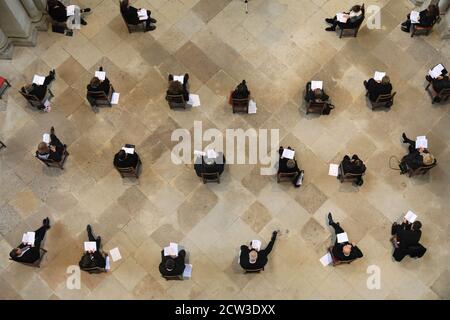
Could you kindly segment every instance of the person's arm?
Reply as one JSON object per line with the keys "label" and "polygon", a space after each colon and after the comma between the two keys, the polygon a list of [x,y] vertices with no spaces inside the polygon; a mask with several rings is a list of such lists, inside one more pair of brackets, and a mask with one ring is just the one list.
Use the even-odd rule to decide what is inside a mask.
{"label": "person's arm", "polygon": [[354,257],[355,258],[359,258],[363,257],[363,254],[361,250],[355,245],[353,246],[352,247],[352,253],[351,253]]}

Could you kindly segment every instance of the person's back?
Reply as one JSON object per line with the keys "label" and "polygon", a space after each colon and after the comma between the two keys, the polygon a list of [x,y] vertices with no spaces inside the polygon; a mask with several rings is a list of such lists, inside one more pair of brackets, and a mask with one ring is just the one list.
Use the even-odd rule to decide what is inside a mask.
{"label": "person's back", "polygon": [[438,93],[445,89],[449,89],[450,87],[450,79],[447,74],[444,76],[432,80],[433,89]]}
{"label": "person's back", "polygon": [[437,18],[439,14],[439,9],[437,6],[433,5],[428,5],[430,6],[426,9],[420,12],[419,25],[425,27],[429,27],[433,25]]}
{"label": "person's back", "polygon": [[245,99],[249,97],[250,95],[250,93],[246,84],[246,82],[244,79],[237,87],[233,92],[232,97],[232,98],[237,99]]}
{"label": "person's back", "polygon": [[403,228],[397,232],[397,240],[399,243],[400,248],[407,249],[410,247],[415,246],[419,243],[421,236],[421,230],[414,230],[411,225],[408,225]]}
{"label": "person's back", "polygon": [[176,276],[180,276],[183,274],[185,267],[185,260],[186,254],[185,250],[181,250],[179,251],[177,256],[176,257],[170,256],[165,256],[164,254],[164,250],[162,250],[161,253],[162,260],[159,266],[159,270],[161,274],[162,275],[167,277]]}
{"label": "person's back", "polygon": [[391,94],[392,90],[392,86],[390,82],[390,80],[386,75],[381,81],[381,82],[376,81],[372,78],[367,82],[367,86],[366,87],[368,91],[369,95],[369,99],[373,102],[375,102],[381,94],[382,95]]}
{"label": "person's back", "polygon": [[125,150],[121,150],[115,155],[113,163],[115,167],[120,168],[127,168],[131,167],[136,168],[137,164],[138,164],[139,158],[138,154],[135,151],[133,154],[129,154],[124,151]]}
{"label": "person's back", "polygon": [[128,0],[125,5],[125,2],[121,3],[120,10],[122,15],[127,23],[132,25],[136,25],[140,23],[141,23],[138,16],[138,11],[135,7],[128,5]]}
{"label": "person's back", "polygon": [[110,83],[108,78],[104,78],[106,79],[102,81],[96,77],[94,77],[91,81],[89,85],[87,87],[87,91],[90,92],[103,92],[108,96],[110,89]]}
{"label": "person's back", "polygon": [[58,22],[66,22],[67,20],[67,13],[65,5],[63,4],[59,1],[49,0],[47,3],[48,8],[48,12],[52,19]]}
{"label": "person's back", "polygon": [[352,246],[350,253],[348,255],[344,254],[343,250],[344,246],[349,245],[348,243],[338,243],[333,246],[333,248],[332,253],[335,258],[340,261],[348,261],[355,260],[355,259],[363,257],[363,254],[361,250],[356,246]]}
{"label": "person's back", "polygon": [[360,25],[364,19],[365,15],[365,8],[358,5],[355,6],[351,8],[349,15],[351,15],[346,24],[346,27],[350,28],[354,28]]}
{"label": "person's back", "polygon": [[106,266],[106,258],[98,251],[94,251],[96,252],[86,252],[82,257],[79,263],[79,266],[81,270],[90,272],[103,271]]}

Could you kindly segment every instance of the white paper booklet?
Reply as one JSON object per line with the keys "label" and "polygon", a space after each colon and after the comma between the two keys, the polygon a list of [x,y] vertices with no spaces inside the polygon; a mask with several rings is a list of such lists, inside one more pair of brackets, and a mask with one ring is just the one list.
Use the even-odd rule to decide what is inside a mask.
{"label": "white paper booklet", "polygon": [[252,240],[251,243],[251,247],[256,250],[259,251],[261,248],[261,241],[259,240]]}
{"label": "white paper booklet", "polygon": [[417,215],[410,210],[406,213],[405,218],[408,222],[412,223],[417,219]]}
{"label": "white paper booklet", "polygon": [[346,14],[342,13],[337,13],[336,16],[338,21],[342,23],[346,23],[348,19],[348,16]]}
{"label": "white paper booklet", "polygon": [[330,253],[328,251],[328,253],[319,259],[319,261],[323,264],[321,265],[326,266],[332,263],[332,258]]}
{"label": "white paper booklet", "polygon": [[192,264],[185,264],[185,268],[183,274],[183,278],[191,278],[192,272]]}
{"label": "white paper booklet", "polygon": [[71,16],[75,15],[75,13],[76,5],[70,5],[66,7],[66,12],[67,16]]}
{"label": "white paper booklet", "polygon": [[120,93],[114,92],[111,99],[111,104],[117,104],[119,103]]}
{"label": "white paper booklet", "polygon": [[164,256],[178,256],[178,244],[176,243],[170,243],[169,246],[164,248]]}
{"label": "white paper booklet", "polygon": [[411,11],[410,15],[410,19],[412,23],[419,23],[420,17],[420,13],[417,11],[413,11],[415,10]]}
{"label": "white paper booklet", "polygon": [[140,20],[146,20],[148,19],[147,10],[143,8],[144,9],[139,10],[138,12],[138,16]]}
{"label": "white paper booklet", "polygon": [[51,134],[45,133],[43,135],[43,142],[47,143],[48,144],[49,144],[51,140],[50,135]]}
{"label": "white paper booklet", "polygon": [[337,177],[338,175],[339,165],[337,164],[330,164],[329,169],[329,174],[330,176],[334,176]]}
{"label": "white paper booklet", "polygon": [[433,79],[437,78],[442,75],[442,71],[446,68],[441,64],[436,65],[433,69],[429,70],[429,74]]}
{"label": "white paper booklet", "polygon": [[346,232],[342,232],[344,233],[337,234],[337,238],[339,244],[340,243],[348,242],[348,237]]}
{"label": "white paper booklet", "polygon": [[86,241],[88,242],[84,242],[84,250],[86,251],[90,251],[94,252],[98,250],[97,249],[96,242],[94,241]]}
{"label": "white paper booklet", "polygon": [[248,114],[256,114],[257,110],[256,102],[252,100],[249,101]]}
{"label": "white paper booklet", "polygon": [[421,148],[428,148],[428,141],[426,137],[427,136],[419,136],[416,138],[415,147],[416,149]]}
{"label": "white paper booklet", "polygon": [[293,150],[289,150],[291,149],[284,148],[283,150],[282,157],[285,158],[290,159],[294,159],[295,153],[295,151]]}
{"label": "white paper booklet", "polygon": [[106,78],[106,72],[102,71],[96,71],[95,74],[95,78],[96,76],[99,80],[104,81]]}
{"label": "white paper booklet", "polygon": [[35,232],[26,232],[28,233],[24,233],[22,239],[22,243],[28,245],[34,246],[35,238]]}
{"label": "white paper booklet", "polygon": [[44,76],[36,75],[38,74],[34,75],[32,83],[33,82],[35,84],[39,85],[43,85],[45,80],[45,77]]}
{"label": "white paper booklet", "polygon": [[386,76],[386,73],[384,72],[375,71],[374,78],[375,81],[381,82],[384,76]]}
{"label": "white paper booklet", "polygon": [[105,270],[110,270],[111,268],[110,264],[110,260],[109,256],[106,257]]}
{"label": "white paper booklet", "polygon": [[113,261],[114,262],[115,262],[121,259],[122,258],[120,252],[118,248],[117,247],[110,250],[110,255]]}
{"label": "white paper booklet", "polygon": [[184,75],[174,75],[173,78],[174,81],[178,81],[183,84],[184,80]]}
{"label": "white paper booklet", "polygon": [[200,106],[200,99],[199,95],[193,94],[189,94],[189,101],[186,103],[193,106],[191,107],[196,107]]}
{"label": "white paper booklet", "polygon": [[134,148],[130,148],[122,147],[122,151],[123,150],[128,154],[134,154],[135,150]]}
{"label": "white paper booklet", "polygon": [[323,89],[323,81],[311,81],[311,90],[319,89]]}

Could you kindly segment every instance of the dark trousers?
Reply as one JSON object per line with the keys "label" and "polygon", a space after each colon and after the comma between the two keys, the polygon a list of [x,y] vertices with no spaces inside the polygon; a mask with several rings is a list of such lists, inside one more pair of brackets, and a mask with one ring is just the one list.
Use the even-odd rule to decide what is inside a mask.
{"label": "dark trousers", "polygon": [[48,86],[55,78],[54,77],[52,74],[48,74],[50,75],[46,76],[43,84],[44,85]]}
{"label": "dark trousers", "polygon": [[48,229],[44,226],[41,227],[35,231],[35,239],[34,246],[39,249],[40,249],[41,243],[43,240]]}
{"label": "dark trousers", "polygon": [[333,222],[331,225],[333,228],[335,232],[336,237],[335,244],[335,245],[338,244],[337,234],[343,233],[345,232],[341,226],[337,223]]}
{"label": "dark trousers", "polygon": [[408,149],[409,149],[409,153],[414,152],[416,149],[415,145],[415,141],[412,140],[408,138],[407,137],[404,141],[404,143],[405,143],[409,144]]}
{"label": "dark trousers", "polygon": [[88,237],[89,241],[93,242],[95,241],[97,246],[97,250],[100,250],[101,246],[101,240],[100,238],[96,238],[93,233],[92,230],[88,230]]}
{"label": "dark trousers", "polygon": [[59,140],[55,134],[51,134],[50,137],[51,139],[50,144],[54,146],[58,149],[59,148],[64,148],[64,144]]}

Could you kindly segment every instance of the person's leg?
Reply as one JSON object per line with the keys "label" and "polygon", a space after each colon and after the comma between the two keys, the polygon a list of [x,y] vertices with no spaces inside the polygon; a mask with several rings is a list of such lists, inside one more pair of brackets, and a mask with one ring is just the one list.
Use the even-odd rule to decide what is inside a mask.
{"label": "person's leg", "polygon": [[275,230],[274,233],[273,232],[272,237],[269,243],[265,249],[264,250],[267,256],[269,255],[273,248],[273,246],[275,242],[277,236],[277,232]]}
{"label": "person's leg", "polygon": [[157,21],[157,20],[151,17],[151,11],[149,10],[147,10],[147,14],[149,18],[148,20],[152,23],[156,23]]}
{"label": "person's leg", "polygon": [[333,222],[329,224],[333,227],[336,236],[335,245],[338,243],[337,237],[337,233],[338,234],[345,232],[341,226],[340,227],[339,223]]}
{"label": "person's leg", "polygon": [[173,75],[171,74],[169,74],[168,79],[169,82],[173,81]]}
{"label": "person's leg", "polygon": [[55,78],[55,71],[54,69],[50,71],[48,76],[46,76],[43,84],[44,85],[48,86]]}
{"label": "person's leg", "polygon": [[54,133],[51,133],[50,135],[51,141],[51,143],[50,144],[55,146],[56,147],[64,147],[64,145],[57,137]]}
{"label": "person's leg", "polygon": [[40,228],[35,231],[35,239],[34,246],[39,249],[41,245],[42,240],[43,240],[48,229],[48,227],[46,226],[41,226]]}
{"label": "person's leg", "polygon": [[80,17],[80,23],[83,25],[87,25],[87,23],[84,19]]}

